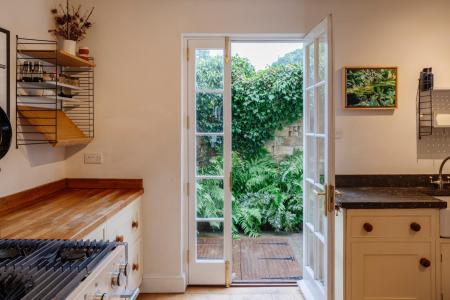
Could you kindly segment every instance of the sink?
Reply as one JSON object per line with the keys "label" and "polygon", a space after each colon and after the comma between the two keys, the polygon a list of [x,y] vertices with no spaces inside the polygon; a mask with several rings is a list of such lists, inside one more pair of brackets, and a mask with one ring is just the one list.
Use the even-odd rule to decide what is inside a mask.
{"label": "sink", "polygon": [[436,197],[439,199],[447,202],[447,208],[445,209],[441,209],[440,212],[440,236],[444,238],[450,238],[450,196],[444,196],[440,197]]}

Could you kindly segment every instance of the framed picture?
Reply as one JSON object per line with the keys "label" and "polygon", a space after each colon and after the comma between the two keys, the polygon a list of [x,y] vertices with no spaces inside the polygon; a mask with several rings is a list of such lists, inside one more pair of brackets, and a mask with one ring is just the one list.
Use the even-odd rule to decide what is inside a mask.
{"label": "framed picture", "polygon": [[343,89],[344,109],[394,109],[398,107],[398,67],[345,67],[343,70]]}

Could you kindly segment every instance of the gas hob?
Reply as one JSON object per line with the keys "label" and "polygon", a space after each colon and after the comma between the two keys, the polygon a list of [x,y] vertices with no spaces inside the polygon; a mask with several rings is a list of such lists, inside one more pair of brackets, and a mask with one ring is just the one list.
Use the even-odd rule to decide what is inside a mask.
{"label": "gas hob", "polygon": [[[78,299],[70,295],[80,295],[87,300],[92,294],[92,300],[98,298],[99,291],[79,290],[80,283],[86,279],[91,273],[95,273],[95,269],[101,265],[103,260],[117,249],[125,246],[115,242],[93,241],[36,240],[0,240],[0,300],[10,300],[21,299],[26,300],[37,299],[41,300],[52,299]],[[120,249],[124,253],[113,262],[109,259],[112,268],[117,268],[116,276],[113,280],[112,288],[119,287],[126,277],[126,250]],[[106,299],[109,294],[107,290],[100,295],[99,299]],[[111,282],[110,276],[107,282]]]}

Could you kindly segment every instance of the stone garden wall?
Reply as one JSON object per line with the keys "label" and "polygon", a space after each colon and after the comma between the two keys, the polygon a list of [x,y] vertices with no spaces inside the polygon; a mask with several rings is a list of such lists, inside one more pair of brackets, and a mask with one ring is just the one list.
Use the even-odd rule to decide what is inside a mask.
{"label": "stone garden wall", "polygon": [[266,143],[266,147],[276,160],[280,160],[283,156],[288,155],[292,155],[294,150],[298,149],[303,151],[303,124],[301,119],[293,124],[292,124],[279,131],[276,132],[274,140]]}

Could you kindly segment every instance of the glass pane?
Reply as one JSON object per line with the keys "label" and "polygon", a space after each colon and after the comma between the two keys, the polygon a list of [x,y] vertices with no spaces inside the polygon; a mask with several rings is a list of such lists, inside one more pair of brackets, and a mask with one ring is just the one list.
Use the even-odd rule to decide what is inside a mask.
{"label": "glass pane", "polygon": [[306,240],[308,247],[307,246],[305,250],[306,260],[306,265],[312,269],[314,272],[314,254],[313,250],[314,246],[314,241],[313,234],[308,228],[306,231],[305,229],[306,239]]}
{"label": "glass pane", "polygon": [[212,260],[223,259],[223,243],[224,239],[223,234],[223,222],[197,222],[197,260]]}
{"label": "glass pane", "polygon": [[317,269],[315,270],[315,274],[317,278],[318,281],[323,285],[325,281],[324,278],[324,265],[325,261],[324,256],[324,246],[320,240],[317,240],[317,244],[318,252],[317,250],[318,262]]}
{"label": "glass pane", "polygon": [[316,141],[315,137],[311,136],[307,136],[306,139],[306,156],[305,158],[306,164],[305,168],[306,172],[306,178],[311,179],[309,180],[315,181],[316,167]]}
{"label": "glass pane", "polygon": [[[318,210],[317,214],[318,216],[315,228],[319,232],[323,235],[324,235],[324,226],[323,220],[325,216],[325,196],[321,195],[317,195],[316,199],[317,203]],[[317,190],[320,192],[324,192],[324,190]]]}
{"label": "glass pane", "polygon": [[315,56],[314,43],[308,45],[308,67],[307,65],[308,71],[308,76],[307,80],[308,84],[306,85],[310,86],[314,84],[314,74]]}
{"label": "glass pane", "polygon": [[196,112],[197,132],[204,133],[219,132],[223,132],[223,94],[218,94],[196,93]]}
{"label": "glass pane", "polygon": [[322,86],[318,87],[317,93],[317,108],[318,114],[317,119],[318,117],[317,128],[317,133],[325,133],[325,107],[326,103],[325,94],[325,85],[320,85]]}
{"label": "glass pane", "polygon": [[314,188],[311,183],[307,182],[306,183],[306,189],[305,193],[306,197],[305,210],[304,209],[305,215],[305,220],[306,222],[311,224],[311,226],[314,222],[314,217],[313,213],[314,203],[316,200],[316,198],[313,190]]}
{"label": "glass pane", "polygon": [[306,91],[306,101],[307,105],[306,109],[308,109],[307,116],[308,119],[306,123],[307,127],[306,133],[314,133],[315,131],[315,125],[316,115],[315,111],[314,94],[314,89],[310,89]]}
{"label": "glass pane", "polygon": [[198,218],[219,218],[223,217],[224,200],[223,179],[201,179],[197,180],[196,187],[196,209]]}
{"label": "glass pane", "polygon": [[321,184],[324,185],[325,181],[325,149],[324,138],[317,138],[317,151],[318,155],[317,168],[317,173],[318,177],[316,178],[316,182]]}
{"label": "glass pane", "polygon": [[327,39],[326,35],[322,35],[319,39],[319,55],[318,76],[318,81],[322,81],[326,79],[327,64],[328,52],[327,54],[328,48]]}
{"label": "glass pane", "polygon": [[223,136],[197,136],[197,145],[196,149],[197,163],[197,175],[223,175]]}
{"label": "glass pane", "polygon": [[196,53],[196,86],[197,90],[202,89],[202,90],[209,89],[223,89],[224,67],[223,55],[223,50],[213,49],[197,49],[195,53]]}

